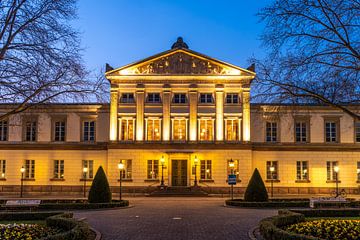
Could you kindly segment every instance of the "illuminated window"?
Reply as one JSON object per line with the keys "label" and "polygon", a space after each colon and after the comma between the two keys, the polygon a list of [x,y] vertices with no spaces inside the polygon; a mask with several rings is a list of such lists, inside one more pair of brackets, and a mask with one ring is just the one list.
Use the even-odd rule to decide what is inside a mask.
{"label": "illuminated window", "polygon": [[64,160],[54,160],[54,171],[53,178],[56,179],[64,179]]}
{"label": "illuminated window", "polygon": [[185,93],[175,93],[173,99],[173,103],[178,104],[183,104],[187,103],[187,98]]}
{"label": "illuminated window", "polygon": [[122,178],[125,179],[132,179],[132,161],[131,159],[127,159],[125,160],[120,160],[119,164],[120,163],[123,163],[124,165],[124,169],[122,171]]}
{"label": "illuminated window", "polygon": [[66,125],[65,121],[55,121],[54,124],[54,141],[65,141],[65,137]]}
{"label": "illuminated window", "polygon": [[88,141],[90,142],[95,141],[95,132],[96,122],[94,121],[84,121],[83,124],[83,141]]}
{"label": "illuminated window", "polygon": [[187,139],[187,119],[183,118],[176,118],[172,119],[172,140],[177,141],[186,141]]}
{"label": "illuminated window", "polygon": [[122,93],[121,95],[120,102],[123,103],[133,103],[135,102],[134,98],[134,94],[132,93]]}
{"label": "illuminated window", "polygon": [[336,177],[335,166],[338,166],[338,162],[336,161],[327,161],[327,179],[328,181],[332,181],[336,180]]}
{"label": "illuminated window", "polygon": [[203,180],[211,180],[212,178],[212,161],[210,160],[201,160],[200,163],[200,179]]}
{"label": "illuminated window", "polygon": [[297,175],[297,180],[308,180],[308,162],[306,161],[297,161],[296,170],[297,174],[296,177]]}
{"label": "illuminated window", "polygon": [[25,141],[36,141],[37,137],[37,122],[35,121],[27,121],[25,124]]}
{"label": "illuminated window", "polygon": [[[239,171],[240,173],[239,164],[239,160],[233,160],[234,164],[233,173],[234,174],[236,175],[237,180],[239,180]],[[230,159],[228,159],[227,162],[227,175],[228,175],[232,174],[232,173],[231,169],[232,170],[229,165]]]}
{"label": "illuminated window", "polygon": [[8,127],[8,122],[6,121],[0,121],[0,141],[7,141]]}
{"label": "illuminated window", "polygon": [[[91,179],[94,177],[93,166],[94,166],[93,162],[95,161],[91,160],[83,160],[82,163],[82,178]],[[87,168],[87,172],[85,174],[83,171],[84,168]]]}
{"label": "illuminated window", "polygon": [[147,96],[147,102],[150,103],[161,103],[161,100],[160,93],[149,93]]}
{"label": "illuminated window", "polygon": [[198,132],[199,140],[202,141],[211,141],[213,140],[214,128],[214,119],[198,119],[199,122],[198,127],[199,125]]}
{"label": "illuminated window", "polygon": [[277,140],[277,130],[278,132],[277,122],[266,122],[266,141],[269,142],[276,142]]}
{"label": "illuminated window", "polygon": [[131,118],[127,119],[125,118],[120,120],[120,140],[123,141],[133,141],[134,139],[135,133],[134,135],[135,125],[135,119]]}
{"label": "illuminated window", "polygon": [[360,181],[360,161],[358,161],[357,164],[357,170],[356,168],[357,174],[357,181]]}
{"label": "illuminated window", "polygon": [[200,95],[199,102],[202,103],[213,103],[214,101],[213,97],[211,93],[201,93]]}
{"label": "illuminated window", "polygon": [[[276,161],[267,161],[266,164],[266,172],[267,180],[278,180],[278,162]],[[273,171],[270,170],[274,169],[273,170]]]}
{"label": "illuminated window", "polygon": [[239,119],[226,119],[225,122],[226,125],[225,138],[228,141],[236,141],[240,140],[239,135],[240,137],[240,128]]}
{"label": "illuminated window", "polygon": [[326,121],[325,124],[325,138],[326,142],[338,142],[338,138],[337,134],[338,128],[337,130],[338,125],[336,121]]}
{"label": "illuminated window", "polygon": [[34,179],[35,177],[35,160],[25,160],[25,169],[24,178],[27,179]]}
{"label": "illuminated window", "polygon": [[355,138],[356,142],[358,142],[359,144],[360,140],[360,122],[356,122],[355,125]]}
{"label": "illuminated window", "polygon": [[147,169],[147,178],[150,179],[154,179],[152,180],[158,179],[159,171],[159,160],[148,160]]}
{"label": "illuminated window", "polygon": [[6,175],[5,176],[6,172],[6,160],[0,160],[0,179],[4,179]]}
{"label": "illuminated window", "polygon": [[147,118],[146,121],[147,128],[146,129],[146,136],[148,141],[160,141],[161,139],[161,119],[155,118]]}
{"label": "illuminated window", "polygon": [[304,121],[297,121],[295,124],[295,134],[296,142],[307,142],[307,129],[308,127],[306,122]]}
{"label": "illuminated window", "polygon": [[229,104],[238,104],[239,102],[239,97],[237,93],[230,93],[226,94],[226,103]]}

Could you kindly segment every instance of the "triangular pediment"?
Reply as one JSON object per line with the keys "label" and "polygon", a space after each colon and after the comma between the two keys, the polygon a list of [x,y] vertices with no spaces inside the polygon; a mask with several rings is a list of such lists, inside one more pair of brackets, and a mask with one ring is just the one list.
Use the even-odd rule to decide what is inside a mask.
{"label": "triangular pediment", "polygon": [[105,75],[178,75],[240,75],[251,76],[256,74],[249,70],[240,68],[236,66],[223,62],[188,49],[173,49],[134,63],[114,70],[108,71]]}

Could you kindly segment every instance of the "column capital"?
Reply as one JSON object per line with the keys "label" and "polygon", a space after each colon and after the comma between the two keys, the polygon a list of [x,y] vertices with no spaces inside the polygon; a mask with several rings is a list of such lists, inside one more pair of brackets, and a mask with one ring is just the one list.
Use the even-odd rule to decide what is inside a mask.
{"label": "column capital", "polygon": [[223,91],[224,89],[224,85],[222,84],[216,84],[215,87],[216,91],[219,92]]}

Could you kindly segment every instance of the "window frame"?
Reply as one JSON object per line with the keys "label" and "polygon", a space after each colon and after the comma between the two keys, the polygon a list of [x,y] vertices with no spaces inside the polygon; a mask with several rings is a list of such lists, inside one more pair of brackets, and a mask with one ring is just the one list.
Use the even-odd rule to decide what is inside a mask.
{"label": "window frame", "polygon": [[[136,117],[122,117],[120,118],[119,119],[119,124],[118,122],[119,130],[119,141],[126,142],[131,142],[135,141],[136,133]],[[128,136],[127,139],[122,139],[123,137],[123,133],[122,129],[123,125],[123,121],[126,121],[126,130],[127,134],[126,135]],[[133,126],[132,139],[130,139],[129,134],[129,126],[132,125],[128,123],[132,121]]]}
{"label": "window frame", "polygon": [[0,179],[4,180],[5,178],[6,180],[6,161],[5,159],[1,159],[0,162]]}
{"label": "window frame", "polygon": [[[242,141],[242,123],[241,125],[242,121],[241,118],[233,118],[229,117],[224,119],[224,137],[225,141],[233,142]],[[235,122],[237,122],[238,126],[237,136],[235,140],[231,139],[229,140],[228,136],[227,125],[228,121],[230,121],[232,122],[231,127],[232,125],[232,129],[234,129],[233,124]],[[233,130],[232,132],[234,132]]]}
{"label": "window frame", "polygon": [[[272,161],[272,160],[270,161],[266,161],[266,181],[279,181],[279,162],[276,160]],[[274,166],[275,170],[273,173],[271,173],[270,168],[272,166]],[[271,178],[268,177],[271,176]],[[274,177],[275,174],[275,179]]]}
{"label": "window frame", "polygon": [[31,159],[26,159],[24,164],[25,170],[23,179],[27,180],[31,180],[35,179],[35,171],[36,167],[35,169],[36,164],[35,160]]}
{"label": "window frame", "polygon": [[[233,160],[234,164],[234,170],[233,174],[237,175],[236,176],[236,180],[237,182],[241,182],[239,175],[240,171],[240,160],[238,159],[232,159]],[[231,174],[231,168],[229,166],[229,162],[232,160],[230,159],[227,159],[227,176]]]}
{"label": "window frame", "polygon": [[[123,104],[134,104],[136,102],[135,99],[135,93],[131,92],[128,92],[124,93],[120,93],[120,98],[119,102]],[[131,98],[129,98],[129,96],[133,96],[132,97],[132,101],[130,100]],[[124,100],[127,99],[126,101]]]}
{"label": "window frame", "polygon": [[[162,141],[162,118],[158,117],[149,117],[145,118],[145,139],[146,141],[157,142]],[[153,122],[158,121],[159,121],[159,130],[158,128],[159,134],[159,139],[155,139],[156,135],[155,129],[154,127],[155,123]],[[149,123],[150,121],[153,126],[153,128],[154,132],[151,135],[152,139],[150,141],[149,138]]]}
{"label": "window frame", "polygon": [[[183,142],[188,141],[188,132],[189,126],[188,128],[189,120],[189,119],[185,117],[175,117],[171,118],[171,140],[177,142]],[[175,122],[178,121],[185,121],[185,138],[183,139],[175,139],[175,129],[181,129],[175,127]]]}
{"label": "window frame", "polygon": [[124,164],[124,168],[121,173],[122,175],[122,180],[132,180],[133,173],[132,169],[133,169],[132,159],[123,159],[119,160],[119,163],[123,163]]}
{"label": "window frame", "polygon": [[[96,142],[97,128],[97,119],[95,118],[85,118],[81,120],[81,141],[83,142],[92,143]],[[94,139],[92,140],[85,140],[85,122],[94,122]],[[89,129],[87,136],[88,135],[89,135],[90,131]],[[89,138],[89,136],[87,137]]]}
{"label": "window frame", "polygon": [[58,159],[60,160],[55,159],[57,160],[53,160],[53,175],[52,179],[59,180],[64,180],[65,166],[64,160]]}
{"label": "window frame", "polygon": [[[201,104],[214,104],[215,102],[214,98],[214,94],[212,93],[207,92],[209,93],[204,92],[206,93],[199,93],[198,103]],[[204,95],[206,100],[205,102],[203,102],[201,101],[202,97],[202,95]],[[209,99],[209,95],[210,97],[211,102],[210,100],[210,102],[206,101]]]}
{"label": "window frame", "polygon": [[[324,143],[338,143],[342,142],[340,140],[340,117],[324,117]],[[327,141],[327,128],[326,124],[329,123],[334,123],[335,125],[335,141]],[[332,136],[329,137],[332,138]]]}
{"label": "window frame", "polygon": [[[310,116],[295,116],[294,119],[294,142],[297,143],[301,144],[302,143],[310,143],[311,139],[310,141],[311,134],[310,133]],[[305,124],[305,141],[303,141],[303,133],[304,133],[303,129],[301,130],[300,137],[300,141],[298,141],[297,134],[297,125],[298,123],[303,124]]]}
{"label": "window frame", "polygon": [[[273,120],[266,120],[265,123],[265,142],[270,143],[275,143],[280,142],[279,135],[280,137],[279,126],[279,121]],[[268,140],[268,124],[272,124],[270,126],[270,136],[271,140]],[[274,134],[274,129],[273,124],[276,124],[275,140],[272,139],[274,139],[273,132]]]}
{"label": "window frame", "polygon": [[356,121],[355,119],[354,124],[354,142],[356,143],[360,143],[360,121]]}
{"label": "window frame", "polygon": [[[146,103],[153,104],[161,104],[162,102],[162,97],[160,92],[149,92],[151,93],[147,93],[146,98]],[[155,96],[158,95],[159,97],[159,101],[155,101]],[[154,98],[154,100],[150,101],[151,98]]]}
{"label": "window frame", "polygon": [[[81,178],[83,180],[87,179],[85,180],[93,179],[94,177],[94,160],[82,160]],[[87,167],[88,169],[88,170],[85,175],[82,168]],[[86,178],[84,178],[84,174],[85,176],[86,174]]]}
{"label": "window frame", "polygon": [[[337,166],[339,166],[339,161],[326,161],[326,169],[327,173],[326,176],[327,176],[326,181],[329,182],[336,182],[335,175],[334,167]],[[339,175],[337,177],[339,182]],[[339,174],[338,172],[337,174]]]}
{"label": "window frame", "polygon": [[[215,118],[209,117],[201,117],[199,118],[198,119],[198,132],[197,130],[198,135],[197,137],[199,142],[211,142],[215,140]],[[202,140],[201,137],[201,131],[202,133],[201,125],[201,121],[206,121],[206,128],[208,125],[208,121],[211,121],[211,125],[212,129],[211,134],[211,139]]]}
{"label": "window frame", "polygon": [[[22,129],[23,134],[22,138],[24,142],[37,142],[38,140],[38,116],[24,116],[22,120],[22,124],[23,130]],[[30,128],[32,129],[33,128],[32,124],[35,123],[35,128],[34,133],[32,132],[33,130],[30,131],[30,137],[29,141],[27,137],[28,135],[28,125],[29,122],[31,124]],[[34,137],[31,137],[32,136]]]}
{"label": "window frame", "polygon": [[[181,104],[185,105],[183,104],[188,104],[188,100],[187,93],[173,93],[172,102],[172,104],[181,105]],[[179,96],[178,100],[179,100],[177,103],[176,99],[178,95]],[[180,101],[182,100],[182,97],[181,96],[185,97],[183,98],[184,102]]]}
{"label": "window frame", "polygon": [[212,175],[213,175],[212,166],[212,160],[208,160],[202,159],[204,160],[200,160],[200,181],[211,181],[213,180]]}
{"label": "window frame", "polygon": [[[240,94],[238,93],[226,93],[225,95],[225,99],[224,103],[228,105],[236,105],[240,104]],[[231,96],[230,99],[232,101],[228,102],[228,96]],[[235,98],[237,102],[235,103],[234,104],[234,100]],[[233,97],[236,95],[236,98]]]}
{"label": "window frame", "polygon": [[[299,182],[308,182],[309,180],[309,162],[304,160],[299,160],[301,161],[296,161],[296,181]],[[304,172],[306,169],[306,173]]]}
{"label": "window frame", "polygon": [[[145,180],[159,180],[159,168],[160,170],[159,160],[155,159],[148,159],[147,162],[147,166],[146,175],[147,179]],[[151,166],[151,169],[148,167]]]}
{"label": "window frame", "polygon": [[9,119],[5,119],[1,121],[0,122],[0,142],[8,141],[9,131]]}

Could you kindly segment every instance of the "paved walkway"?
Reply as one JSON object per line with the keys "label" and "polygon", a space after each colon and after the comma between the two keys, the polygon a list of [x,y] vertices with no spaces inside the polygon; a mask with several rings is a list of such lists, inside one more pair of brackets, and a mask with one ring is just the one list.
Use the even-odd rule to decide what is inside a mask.
{"label": "paved walkway", "polygon": [[213,240],[217,239],[222,240],[233,240],[249,239],[247,234],[250,229],[257,225],[258,221],[262,218],[276,214],[277,210],[227,208],[223,206],[225,198],[151,198],[129,198],[133,208],[110,210],[98,211],[76,212],[74,217],[86,217],[88,222],[95,228],[101,232],[104,240],[167,240]]}

